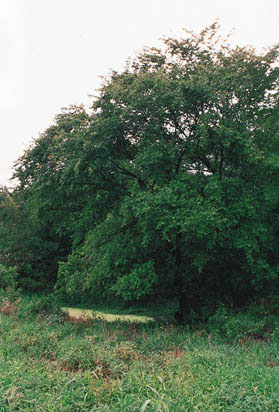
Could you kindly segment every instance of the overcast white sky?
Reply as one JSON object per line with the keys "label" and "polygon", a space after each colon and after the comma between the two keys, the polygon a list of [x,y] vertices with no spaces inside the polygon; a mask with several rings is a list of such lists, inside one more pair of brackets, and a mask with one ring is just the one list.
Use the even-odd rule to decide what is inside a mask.
{"label": "overcast white sky", "polygon": [[100,76],[107,75],[110,69],[120,69],[129,56],[133,56],[145,46],[159,46],[159,38],[166,36],[181,36],[183,27],[199,31],[219,18],[222,30],[225,34],[235,28],[231,42],[243,45],[249,44],[259,49],[271,46],[279,41],[279,0],[90,0],[0,0],[0,157],[0,185],[8,184],[13,164],[29,145],[31,141],[52,124],[54,116],[59,112],[61,107],[82,103],[89,104],[88,94],[96,94],[96,90],[101,84]]}

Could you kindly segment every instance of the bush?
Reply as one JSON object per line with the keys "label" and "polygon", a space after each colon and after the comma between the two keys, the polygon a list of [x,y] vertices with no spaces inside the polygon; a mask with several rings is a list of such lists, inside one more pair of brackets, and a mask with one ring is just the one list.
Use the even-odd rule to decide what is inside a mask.
{"label": "bush", "polygon": [[57,315],[61,316],[61,313],[60,306],[57,301],[53,296],[54,295],[46,295],[48,296],[34,297],[27,303],[21,307],[20,315],[24,317],[33,316],[37,314],[38,315]]}
{"label": "bush", "polygon": [[4,289],[5,290],[12,289],[16,289],[18,285],[18,275],[17,271],[15,267],[6,267],[5,265],[1,264],[0,265],[0,288]]}
{"label": "bush", "polygon": [[251,311],[249,309],[245,312],[233,312],[228,310],[225,305],[220,305],[213,316],[210,317],[207,324],[207,330],[214,335],[232,341],[241,341],[244,339],[265,339],[267,331],[269,331],[266,324],[266,319],[254,313],[253,307]]}

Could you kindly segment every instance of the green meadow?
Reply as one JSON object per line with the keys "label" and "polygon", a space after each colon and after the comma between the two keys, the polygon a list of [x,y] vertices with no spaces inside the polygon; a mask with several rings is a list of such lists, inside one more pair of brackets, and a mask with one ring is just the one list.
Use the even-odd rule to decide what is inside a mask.
{"label": "green meadow", "polygon": [[[171,317],[163,322],[158,321],[150,309],[151,317],[129,314],[125,317],[123,313],[110,315],[103,310],[87,312],[75,310],[63,312],[47,298],[2,298],[0,313],[0,411],[46,412],[65,411],[119,412],[216,411],[279,411],[279,345],[278,316],[262,306],[251,308],[246,312],[232,313],[221,306],[205,325],[184,326],[173,324]],[[78,320],[78,312],[82,315]]]}

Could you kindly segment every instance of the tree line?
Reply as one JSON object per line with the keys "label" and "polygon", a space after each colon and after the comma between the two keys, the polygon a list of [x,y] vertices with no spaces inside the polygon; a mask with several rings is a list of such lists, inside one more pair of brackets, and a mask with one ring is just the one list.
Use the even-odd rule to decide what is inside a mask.
{"label": "tree line", "polygon": [[178,299],[180,306],[178,318],[183,320],[191,313],[210,312],[218,302],[239,306],[257,298],[273,294],[279,285],[279,183],[279,81],[278,46],[259,54],[249,47],[233,47],[218,35],[219,26],[215,23],[198,34],[186,31],[183,39],[166,38],[161,49],[146,48],[120,72],[112,72],[105,80],[89,111],[79,105],[63,109],[56,117],[54,123],[36,139],[17,161],[14,170],[15,187],[12,191],[2,188],[0,195],[0,263],[7,267],[16,267],[21,287],[29,291],[54,290],[76,299],[107,300],[117,298],[128,303],[157,299]]}

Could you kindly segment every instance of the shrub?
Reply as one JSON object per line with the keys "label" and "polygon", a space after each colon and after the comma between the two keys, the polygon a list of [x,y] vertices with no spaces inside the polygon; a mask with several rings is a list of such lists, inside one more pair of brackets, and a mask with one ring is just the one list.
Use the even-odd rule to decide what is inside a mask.
{"label": "shrub", "polygon": [[4,266],[6,265],[0,264],[0,288],[5,289],[3,290],[12,289],[16,289],[18,284],[17,282],[18,280],[18,275],[17,271],[15,267],[8,267]]}
{"label": "shrub", "polygon": [[210,317],[207,324],[207,328],[209,332],[222,338],[228,339],[230,341],[241,341],[244,339],[264,339],[267,330],[266,325],[265,319],[254,314],[253,311],[241,312],[233,312],[228,310],[225,305],[220,305],[213,316]]}
{"label": "shrub", "polygon": [[44,315],[44,316],[49,315],[55,315],[59,316],[59,320],[62,316],[59,304],[53,296],[54,295],[46,295],[48,296],[35,297],[33,298],[27,303],[21,307],[20,315],[23,317],[33,316],[37,314]]}

